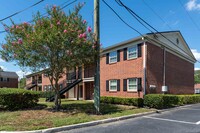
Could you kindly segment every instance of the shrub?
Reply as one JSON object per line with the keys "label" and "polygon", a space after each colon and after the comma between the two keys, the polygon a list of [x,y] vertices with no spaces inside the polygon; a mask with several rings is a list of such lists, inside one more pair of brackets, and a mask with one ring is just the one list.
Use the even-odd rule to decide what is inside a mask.
{"label": "shrub", "polygon": [[144,105],[149,107],[154,108],[160,109],[183,105],[188,104],[200,103],[200,95],[171,95],[155,94],[147,94],[149,95],[145,95],[144,100]]}
{"label": "shrub", "polygon": [[35,91],[32,91],[20,89],[15,89],[4,88],[0,89],[0,105],[4,107],[9,110],[16,110],[20,109],[29,108],[35,106],[37,104],[39,97],[39,93]]}
{"label": "shrub", "polygon": [[103,103],[114,104],[129,105],[140,107],[144,106],[143,105],[143,99],[141,98],[127,98],[113,97],[109,97],[103,96],[100,98],[100,102]]}

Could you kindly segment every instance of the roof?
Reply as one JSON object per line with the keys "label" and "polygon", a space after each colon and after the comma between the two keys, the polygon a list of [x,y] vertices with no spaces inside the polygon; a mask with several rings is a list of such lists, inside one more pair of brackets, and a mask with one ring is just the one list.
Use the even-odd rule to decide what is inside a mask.
{"label": "roof", "polygon": [[26,78],[37,75],[37,74],[41,74],[48,70],[49,69],[46,69],[36,72],[26,75]]}
{"label": "roof", "polygon": [[[168,49],[174,53],[179,55],[183,58],[195,64],[196,60],[188,45],[182,35],[180,31],[165,31],[163,32],[149,33],[141,35],[141,36],[127,40],[105,48],[103,50],[102,55],[108,52],[119,49],[120,48],[127,47],[127,45],[137,43],[149,42],[155,44],[155,45],[159,45]],[[176,42],[175,44],[175,39],[176,37],[180,39],[180,41],[181,45],[177,46]],[[172,37],[170,40],[168,37],[171,36]],[[165,38],[163,37],[164,35],[165,37]],[[166,38],[167,38],[169,39],[165,39]],[[169,36],[167,37],[165,36]]]}
{"label": "roof", "polygon": [[194,88],[196,89],[200,89],[200,84],[195,84]]}
{"label": "roof", "polygon": [[13,78],[18,78],[19,77],[16,73],[16,72],[2,71],[0,71],[0,77]]}

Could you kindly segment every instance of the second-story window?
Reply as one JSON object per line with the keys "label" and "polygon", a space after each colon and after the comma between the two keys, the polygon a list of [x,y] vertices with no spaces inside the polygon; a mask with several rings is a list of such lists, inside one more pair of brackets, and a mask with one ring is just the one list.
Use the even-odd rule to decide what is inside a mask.
{"label": "second-story window", "polygon": [[115,52],[111,52],[109,55],[109,63],[113,63],[117,62],[117,51],[113,51]]}
{"label": "second-story window", "polygon": [[127,51],[128,59],[132,59],[137,58],[138,55],[137,50],[137,46],[132,47],[128,48],[128,53]]}

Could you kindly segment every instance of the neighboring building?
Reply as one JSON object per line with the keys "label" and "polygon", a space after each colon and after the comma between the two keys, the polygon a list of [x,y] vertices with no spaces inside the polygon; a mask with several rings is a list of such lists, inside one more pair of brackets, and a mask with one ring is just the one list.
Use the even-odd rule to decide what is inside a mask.
{"label": "neighboring building", "polygon": [[[79,99],[83,99],[88,100],[93,99],[94,87],[94,66],[88,66],[84,67],[79,67],[69,71],[64,75],[62,77],[59,81],[60,88],[70,90],[68,91],[65,90],[64,93],[62,93],[66,98],[73,99],[77,99],[77,96]],[[47,73],[45,72],[48,70],[44,70],[39,72],[31,74],[26,76],[26,83],[27,87],[25,88],[38,91],[51,91],[52,89],[50,81]]]}
{"label": "neighboring building", "polygon": [[195,84],[194,90],[195,88],[194,93],[196,94],[200,94],[200,84],[198,83],[199,84]]}
{"label": "neighboring building", "polygon": [[0,88],[18,88],[18,76],[15,72],[1,71],[0,72]]}
{"label": "neighboring building", "polygon": [[[155,34],[148,34],[111,46],[104,49],[101,55],[100,64],[100,95],[103,96],[130,97],[142,97],[146,94],[157,93],[184,94],[190,94],[194,93],[194,64],[196,60],[187,44],[179,31],[171,31],[169,32],[162,32],[162,36],[159,33]],[[94,66],[78,68],[69,72],[60,79],[61,88],[66,88],[70,82],[76,84],[65,94],[66,98],[76,98],[78,94],[82,99],[92,99],[94,90]],[[27,84],[30,84],[34,86],[32,89],[39,90],[43,90],[43,91],[49,87],[50,89],[50,83],[48,77],[46,77],[44,71],[28,75],[27,76]],[[74,74],[75,76],[73,82],[71,82]],[[32,83],[37,80],[37,85]],[[79,80],[77,79],[81,79],[80,82],[74,82]],[[163,35],[168,39],[170,40],[165,39]],[[168,41],[171,40],[172,42]]]}

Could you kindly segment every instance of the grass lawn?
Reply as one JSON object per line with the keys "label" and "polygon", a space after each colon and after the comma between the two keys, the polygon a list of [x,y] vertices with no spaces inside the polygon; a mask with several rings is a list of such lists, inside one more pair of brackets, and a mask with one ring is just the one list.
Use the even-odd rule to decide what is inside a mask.
{"label": "grass lawn", "polygon": [[55,113],[52,109],[54,103],[46,103],[44,99],[40,99],[38,106],[32,109],[17,111],[7,111],[1,110],[0,113],[0,131],[15,131],[32,130],[36,130],[48,128],[61,126],[75,124],[80,123],[97,120],[121,116],[151,111],[153,110],[142,108],[137,108],[132,106],[112,105],[105,104],[101,104],[101,115],[96,115],[95,112],[94,106],[92,101],[73,101],[65,100],[67,99],[62,100],[62,107],[61,111]]}

